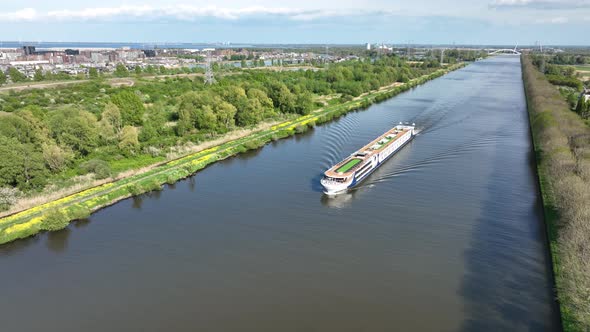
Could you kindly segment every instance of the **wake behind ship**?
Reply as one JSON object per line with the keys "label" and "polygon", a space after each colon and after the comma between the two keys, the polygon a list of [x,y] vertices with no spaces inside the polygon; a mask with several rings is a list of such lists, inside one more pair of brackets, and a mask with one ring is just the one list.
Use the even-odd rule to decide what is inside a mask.
{"label": "wake behind ship", "polygon": [[415,136],[415,125],[404,125],[400,123],[362,148],[329,169],[325,172],[321,182],[326,194],[333,195],[344,191],[355,186],[366,178],[385,161],[399,150]]}

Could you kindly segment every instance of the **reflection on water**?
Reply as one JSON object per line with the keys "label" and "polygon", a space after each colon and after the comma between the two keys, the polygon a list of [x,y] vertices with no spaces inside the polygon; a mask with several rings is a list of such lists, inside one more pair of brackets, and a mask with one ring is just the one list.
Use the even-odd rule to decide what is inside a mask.
{"label": "reflection on water", "polygon": [[51,251],[56,253],[60,253],[67,249],[68,244],[68,240],[70,236],[71,231],[70,231],[69,227],[63,229],[58,231],[50,232],[47,235],[47,248]]}
{"label": "reflection on water", "polygon": [[196,187],[196,181],[194,176],[190,176],[187,181],[189,190],[192,192],[194,192]]}
{"label": "reflection on water", "polygon": [[[3,314],[2,330],[11,331],[296,331],[559,331],[535,177],[531,164],[531,146],[518,57],[500,57],[476,63],[363,111],[354,112],[299,136],[275,142],[259,150],[212,165],[168,190],[146,194],[99,211],[84,228],[71,227],[63,233],[46,234],[0,247],[3,288],[0,310]],[[356,188],[335,197],[324,196],[319,180],[325,170],[399,122],[415,122],[422,132]]]}
{"label": "reflection on water", "polygon": [[144,198],[144,196],[142,195],[136,195],[138,196],[133,196],[131,197],[132,201],[132,208],[140,210],[142,206]]}
{"label": "reflection on water", "polygon": [[341,209],[345,207],[349,206],[353,198],[357,191],[351,191],[335,195],[327,195],[325,194],[321,196],[321,201],[322,205],[332,208],[336,208]]}
{"label": "reflection on water", "polygon": [[76,228],[82,228],[86,227],[90,224],[91,220],[90,218],[86,218],[84,219],[80,219],[76,220],[71,223]]}
{"label": "reflection on water", "polygon": [[37,235],[37,236],[30,237],[23,239],[16,240],[6,244],[3,244],[0,248],[0,256],[9,256],[17,253],[28,248],[33,245],[40,241],[41,237]]}
{"label": "reflection on water", "polygon": [[161,189],[155,190],[154,190],[146,194],[151,198],[157,199],[156,200],[160,198],[162,194],[162,190]]}

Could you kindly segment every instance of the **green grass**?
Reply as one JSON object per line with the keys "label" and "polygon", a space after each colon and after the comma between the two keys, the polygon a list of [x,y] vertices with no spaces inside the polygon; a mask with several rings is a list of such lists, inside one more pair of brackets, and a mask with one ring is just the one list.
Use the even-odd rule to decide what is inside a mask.
{"label": "green grass", "polygon": [[337,170],[338,173],[344,173],[348,171],[355,166],[361,162],[361,160],[356,158],[350,160],[339,168]]}
{"label": "green grass", "polygon": [[109,161],[109,165],[114,173],[118,173],[132,169],[137,169],[151,165],[160,162],[165,161],[166,158],[162,156],[154,157],[147,155],[138,155],[128,158],[123,158],[119,160],[115,160]]}
{"label": "green grass", "polygon": [[576,70],[581,71],[590,71],[590,65],[578,65],[574,66]]}
{"label": "green grass", "polygon": [[[382,91],[370,93],[360,99],[326,107],[309,115],[284,122],[269,129],[256,132],[244,137],[224,143],[213,148],[194,153],[158,166],[140,174],[133,175],[111,183],[109,187],[96,187],[95,191],[87,190],[79,194],[68,196],[51,202],[50,206],[46,205],[37,206],[19,213],[12,217],[0,218],[0,244],[34,235],[43,230],[38,221],[46,218],[49,212],[58,209],[65,214],[69,221],[84,217],[90,213],[104,207],[131,196],[154,190],[160,190],[162,184],[171,183],[187,177],[211,164],[242,152],[258,148],[274,140],[294,135],[318,124],[324,123],[354,110],[366,109],[371,104],[385,100],[421,84],[464,66],[466,64],[459,64],[450,68],[445,68],[415,79],[404,85]],[[139,156],[135,159],[112,162],[111,167],[120,170],[135,166],[139,167],[154,163],[163,159],[143,156]],[[350,161],[349,169],[360,162],[357,158],[356,161]],[[12,227],[12,232],[5,231]]]}

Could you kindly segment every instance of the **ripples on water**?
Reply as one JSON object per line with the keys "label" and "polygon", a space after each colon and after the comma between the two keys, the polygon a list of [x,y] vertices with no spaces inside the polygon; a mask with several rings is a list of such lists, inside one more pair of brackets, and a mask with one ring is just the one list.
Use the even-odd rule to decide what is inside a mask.
{"label": "ripples on water", "polygon": [[[387,331],[549,331],[558,329],[535,179],[518,57],[499,57],[474,64],[362,111],[355,112],[294,138],[274,142],[257,151],[219,162],[163,191],[127,200],[94,214],[89,221],[73,224],[63,232],[47,234],[0,247],[0,265],[2,269],[2,329],[8,331]],[[332,198],[323,195],[319,182],[323,171],[400,122],[415,122],[421,133],[354,190]]]}

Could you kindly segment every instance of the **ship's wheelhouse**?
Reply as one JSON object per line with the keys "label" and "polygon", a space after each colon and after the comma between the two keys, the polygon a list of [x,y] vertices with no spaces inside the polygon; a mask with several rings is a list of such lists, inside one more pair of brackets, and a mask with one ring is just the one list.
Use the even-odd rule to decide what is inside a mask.
{"label": "ship's wheelhouse", "polygon": [[323,179],[326,181],[333,182],[341,183],[345,183],[348,179],[345,177],[333,177],[325,175]]}

